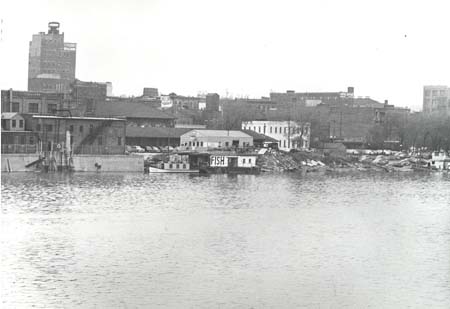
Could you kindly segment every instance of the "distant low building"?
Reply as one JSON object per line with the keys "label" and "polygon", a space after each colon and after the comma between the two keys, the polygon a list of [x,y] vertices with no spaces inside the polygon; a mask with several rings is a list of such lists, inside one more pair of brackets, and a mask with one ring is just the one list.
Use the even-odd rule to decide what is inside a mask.
{"label": "distant low building", "polygon": [[143,103],[126,101],[109,101],[98,103],[96,107],[95,115],[99,117],[125,117],[127,120],[127,124],[131,126],[150,127],[174,127],[176,117],[149,106]]}
{"label": "distant low building", "polygon": [[351,103],[354,96],[354,88],[349,86],[346,92],[340,91],[342,92],[296,92],[292,90],[289,90],[284,93],[280,93],[274,92],[270,93],[270,100],[279,104],[292,104],[307,107],[312,107],[316,106],[320,104],[344,104]]}
{"label": "distant low building", "polygon": [[151,146],[158,146],[156,147],[167,146],[178,147],[180,144],[180,139],[182,135],[192,130],[191,128],[177,128],[155,127],[145,127],[143,128],[135,126],[127,126],[126,135],[126,144],[131,146],[135,146],[137,145],[142,147]]}
{"label": "distant low building", "polygon": [[308,149],[310,146],[310,124],[306,123],[302,124],[294,121],[276,121],[257,120],[253,121],[246,121],[242,123],[242,130],[249,130],[266,135],[278,141],[278,148],[282,150],[288,151],[292,149]]}

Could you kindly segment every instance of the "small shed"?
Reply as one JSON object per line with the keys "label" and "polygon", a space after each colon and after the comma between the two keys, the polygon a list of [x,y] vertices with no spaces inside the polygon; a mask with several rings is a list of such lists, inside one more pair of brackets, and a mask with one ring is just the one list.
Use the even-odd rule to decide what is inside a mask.
{"label": "small shed", "polygon": [[2,130],[9,131],[24,131],[25,129],[25,123],[24,119],[19,113],[15,112],[5,112],[1,114],[1,120]]}

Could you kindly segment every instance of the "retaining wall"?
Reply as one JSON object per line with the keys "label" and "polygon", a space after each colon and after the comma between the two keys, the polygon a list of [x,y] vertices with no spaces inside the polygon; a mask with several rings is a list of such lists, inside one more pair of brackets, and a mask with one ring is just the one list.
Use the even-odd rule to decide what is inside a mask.
{"label": "retaining wall", "polygon": [[[74,171],[78,172],[82,171],[89,172],[144,172],[144,159],[142,156],[124,155],[78,155],[73,157]],[[36,171],[35,167],[25,168],[26,165],[39,159],[39,155],[35,154],[1,154],[1,172],[15,172]]]}
{"label": "retaining wall", "polygon": [[26,168],[24,167],[28,164],[39,159],[39,154],[1,154],[1,171],[4,172],[9,172],[7,171],[15,172],[34,171],[35,169],[34,167]]}
{"label": "retaining wall", "polygon": [[74,171],[81,171],[90,172],[94,171],[105,172],[144,172],[144,160],[142,156],[124,155],[78,155],[73,157]]}

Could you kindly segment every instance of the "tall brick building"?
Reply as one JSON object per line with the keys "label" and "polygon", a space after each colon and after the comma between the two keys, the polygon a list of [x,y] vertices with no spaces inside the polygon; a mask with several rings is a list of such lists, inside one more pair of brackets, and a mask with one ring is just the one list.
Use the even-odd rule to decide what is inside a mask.
{"label": "tall brick building", "polygon": [[29,47],[28,85],[28,91],[66,93],[70,91],[70,85],[75,79],[76,53],[76,44],[72,43],[64,42],[64,33],[60,33],[59,28],[60,24],[57,22],[50,22],[48,25],[49,28],[47,33],[43,32],[33,35]]}

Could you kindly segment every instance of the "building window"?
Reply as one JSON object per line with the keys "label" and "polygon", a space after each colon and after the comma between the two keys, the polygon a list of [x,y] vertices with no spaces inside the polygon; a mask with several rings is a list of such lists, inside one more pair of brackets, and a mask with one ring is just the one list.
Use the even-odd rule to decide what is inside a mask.
{"label": "building window", "polygon": [[88,99],[87,101],[86,108],[86,112],[93,112],[94,110],[94,100],[92,99]]}
{"label": "building window", "polygon": [[102,145],[103,143],[103,137],[102,136],[98,136],[98,145]]}
{"label": "building window", "polygon": [[246,163],[246,159],[244,158],[243,157],[242,163],[245,164]]}
{"label": "building window", "polygon": [[254,127],[253,130],[254,131],[256,132],[256,127]]}
{"label": "building window", "polygon": [[225,142],[225,147],[228,147],[229,146],[229,142]]}
{"label": "building window", "polygon": [[271,126],[269,131],[270,131],[271,134],[272,132],[272,128]]}
{"label": "building window", "polygon": [[74,126],[72,125],[69,126],[69,131],[72,132],[73,132],[74,128]]}
{"label": "building window", "polygon": [[20,138],[20,144],[26,144],[26,136],[25,135],[21,135]]}
{"label": "building window", "polygon": [[277,133],[277,127],[275,127],[275,133]]}
{"label": "building window", "polygon": [[12,120],[11,123],[11,125],[14,129],[16,126],[16,120]]}
{"label": "building window", "polygon": [[24,122],[23,124],[24,121],[23,120],[19,120],[19,128],[23,128],[24,126]]}
{"label": "building window", "polygon": [[183,164],[183,169],[186,169],[186,164]]}
{"label": "building window", "polygon": [[285,139],[283,145],[284,143],[284,147],[286,147],[286,141]]}
{"label": "building window", "polygon": [[38,124],[36,126],[36,131],[41,131],[41,126],[42,125]]}
{"label": "building window", "polygon": [[12,111],[10,112],[19,112],[19,103],[15,102],[13,102],[12,105]]}
{"label": "building window", "polygon": [[30,136],[29,139],[29,144],[34,144],[34,136]]}
{"label": "building window", "polygon": [[47,107],[47,112],[50,114],[56,114],[56,110],[57,108],[56,104],[48,104]]}
{"label": "building window", "polygon": [[53,130],[53,125],[47,124],[45,126],[45,130],[48,132],[52,132]]}
{"label": "building window", "polygon": [[122,143],[122,137],[118,137],[118,145],[120,146]]}
{"label": "building window", "polygon": [[201,147],[203,147],[203,141],[200,143]]}
{"label": "building window", "polygon": [[38,103],[29,103],[28,110],[29,113],[38,113],[38,105],[39,107]]}
{"label": "building window", "polygon": [[287,129],[289,128],[285,127],[284,129],[284,133],[287,133]]}
{"label": "building window", "polygon": [[93,124],[90,124],[89,127],[89,134],[92,134],[93,132],[94,127]]}
{"label": "building window", "polygon": [[258,133],[261,133],[261,127],[258,127]]}
{"label": "building window", "polygon": [[82,125],[80,125],[79,130],[80,133],[83,133],[83,129],[84,129]]}
{"label": "building window", "polygon": [[249,164],[251,164],[252,160],[253,159],[249,158]]}

